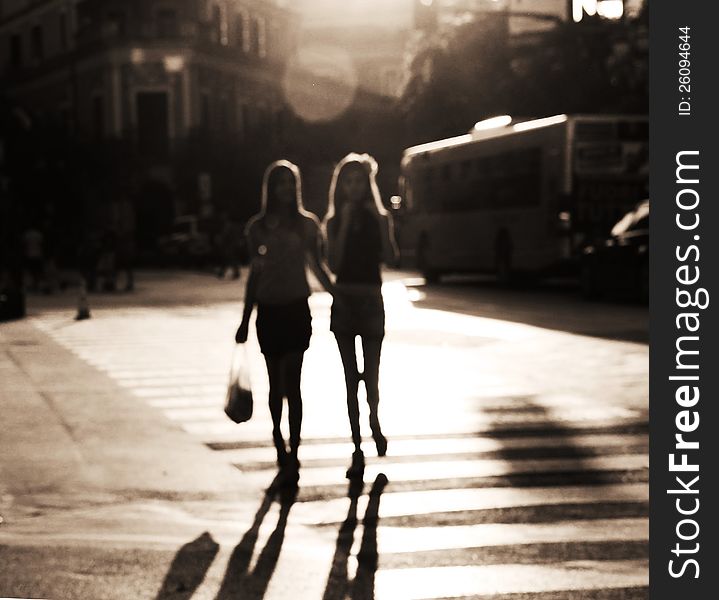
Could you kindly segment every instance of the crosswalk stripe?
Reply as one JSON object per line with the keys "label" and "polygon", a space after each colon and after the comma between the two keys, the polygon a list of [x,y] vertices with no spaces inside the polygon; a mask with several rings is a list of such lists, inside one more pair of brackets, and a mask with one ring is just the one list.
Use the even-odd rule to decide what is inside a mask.
{"label": "crosswalk stripe", "polygon": [[411,515],[384,517],[381,522],[383,527],[401,527],[410,528],[435,526],[437,527],[495,523],[516,524],[553,523],[563,521],[579,521],[626,518],[645,518],[648,514],[648,501],[632,501],[585,503],[557,503],[483,509],[466,511],[436,512],[426,515]]}
{"label": "crosswalk stripe", "polygon": [[202,376],[206,375],[227,377],[230,368],[202,370],[195,367],[182,369],[169,367],[169,368],[153,366],[148,366],[131,369],[119,369],[109,366],[104,369],[113,379],[121,380],[128,379],[135,379],[139,381],[146,379],[166,379],[170,381],[177,377],[192,376]]}
{"label": "crosswalk stripe", "polygon": [[[510,422],[500,418],[464,417],[461,421],[455,418],[437,419],[434,423],[430,420],[411,423],[401,422],[394,422],[392,431],[388,435],[408,437],[413,436],[421,437],[439,433],[444,435],[465,434],[489,435],[507,437],[521,435],[562,435],[564,431],[569,435],[572,429],[609,429],[617,427],[624,427],[630,430],[639,431],[647,428],[642,422],[631,420],[614,420],[597,422],[590,427],[583,421],[550,422],[543,419]],[[234,439],[246,439],[245,431],[247,423],[238,426],[226,419],[214,421],[182,423],[182,428],[187,432],[213,442],[228,442]],[[327,428],[324,421],[306,418],[303,423],[303,436],[310,438],[327,436]],[[348,433],[338,433],[336,437],[346,439]],[[270,429],[265,428],[267,439]]]}
{"label": "crosswalk stripe", "polygon": [[190,395],[186,396],[175,396],[151,399],[146,400],[148,405],[158,408],[166,408],[170,409],[181,408],[206,407],[213,407],[221,409],[224,403],[224,398],[219,398],[215,395],[204,396],[200,395]]}
{"label": "crosswalk stripe", "polygon": [[227,381],[227,373],[215,374],[180,375],[172,377],[157,378],[131,379],[119,377],[112,377],[123,387],[132,389],[137,388],[148,388],[157,387],[176,386],[180,385],[192,389],[193,387],[206,385],[210,382],[224,385]]}
{"label": "crosswalk stripe", "polygon": [[[488,477],[435,479],[429,480],[409,480],[390,483],[390,490],[398,492],[431,491],[444,489],[529,488],[559,486],[583,486],[587,488],[596,488],[623,483],[635,483],[648,484],[648,470],[625,471],[621,470],[589,471],[580,470],[576,471],[567,471],[524,473]],[[330,499],[340,497],[347,492],[338,482],[327,486],[303,486],[300,491],[302,500]]]}
{"label": "crosswalk stripe", "polygon": [[[366,465],[365,476],[370,480],[382,472],[393,482],[493,477],[518,474],[546,473],[572,471],[610,471],[619,470],[626,471],[648,469],[648,458],[644,455],[622,455],[606,457],[581,459],[500,461],[502,460],[465,460],[405,463],[384,462]],[[336,467],[302,467],[301,478],[303,485],[312,486],[327,486],[343,480],[346,466]],[[254,485],[263,485],[267,479],[267,472],[245,471],[246,480]],[[237,467],[243,469],[241,464]]]}
{"label": "crosswalk stripe", "polygon": [[[546,592],[535,592],[528,594],[502,594],[480,595],[474,594],[470,596],[455,597],[451,600],[646,600],[649,596],[648,586],[632,586],[619,588],[577,589]],[[438,600],[450,600],[446,597]]]}
{"label": "crosswalk stripe", "polygon": [[[616,425],[604,425],[599,427],[580,425],[569,427],[550,424],[528,428],[515,427],[509,428],[473,429],[472,431],[446,432],[437,431],[414,434],[391,434],[391,444],[400,441],[415,441],[421,444],[427,441],[446,439],[491,438],[501,442],[532,437],[548,441],[555,440],[559,445],[563,440],[596,435],[648,435],[648,424],[640,422],[629,422]],[[226,452],[236,450],[269,447],[273,444],[268,437],[253,439],[239,433],[235,437],[222,440],[209,440],[205,442],[211,449]],[[325,431],[321,437],[303,435],[301,449],[312,445],[335,444],[340,439],[349,440],[349,436],[341,438],[333,432],[329,434]],[[238,432],[243,429],[244,424],[238,430]]]}
{"label": "crosswalk stripe", "polygon": [[384,553],[380,555],[378,563],[381,569],[426,568],[477,565],[530,564],[528,565],[551,564],[565,561],[602,560],[626,560],[647,559],[649,540],[622,539],[615,541],[565,541],[525,544],[515,544],[448,549],[401,553]]}
{"label": "crosswalk stripe", "polygon": [[195,406],[167,408],[164,411],[165,416],[174,421],[211,421],[219,418],[225,420],[226,418],[223,411],[223,405],[215,403],[212,407]]}
{"label": "crosswalk stripe", "polygon": [[202,384],[189,386],[182,385],[153,388],[151,387],[133,388],[132,393],[137,396],[143,398],[167,397],[169,395],[186,395],[191,393],[204,394],[217,394],[220,398],[226,393],[226,387],[223,385]]}
{"label": "crosswalk stripe", "polygon": [[475,595],[535,593],[590,589],[617,589],[648,585],[648,560],[626,560],[622,561],[576,561],[547,565],[513,565],[471,566],[384,570],[380,569],[375,575],[375,594],[377,598],[390,598],[394,600],[428,600]]}
{"label": "crosswalk stripe", "polygon": [[636,518],[634,519],[614,519],[582,520],[534,524],[479,524],[463,526],[425,527],[410,528],[379,526],[378,531],[378,547],[381,553],[406,553],[436,550],[447,550],[461,548],[477,548],[490,546],[569,542],[582,542],[648,540],[648,518]]}
{"label": "crosswalk stripe", "polygon": [[[379,518],[388,518],[412,515],[429,515],[441,512],[475,511],[500,508],[527,507],[568,503],[592,505],[615,502],[646,502],[648,498],[648,485],[644,483],[605,485],[595,489],[591,486],[562,486],[523,488],[465,488],[396,492],[388,491],[382,494],[379,509]],[[293,518],[308,525],[321,525],[341,522],[345,518],[349,501],[346,496],[340,498],[302,502],[293,508]],[[359,512],[365,511],[368,497],[364,496],[359,501]]]}
{"label": "crosswalk stripe", "polygon": [[[404,457],[415,458],[448,455],[508,454],[525,452],[535,454],[545,449],[580,453],[583,450],[596,450],[598,454],[616,454],[627,448],[641,448],[644,453],[648,442],[648,436],[641,434],[588,434],[580,436],[568,436],[564,438],[506,438],[501,440],[491,437],[470,436],[453,438],[441,437],[426,439],[391,439],[388,449],[388,456],[392,458]],[[300,447],[300,459],[305,465],[308,460],[314,461],[332,459],[347,460],[354,448],[350,441],[333,443],[314,443],[310,440],[305,440]],[[231,462],[246,466],[256,463],[264,467],[273,465],[276,455],[274,448],[269,444],[264,447],[254,447],[224,450],[224,456]],[[173,404],[171,399],[165,404],[153,402],[153,406],[168,407],[182,406],[182,404]],[[372,455],[372,442],[366,441],[363,446],[366,455]],[[213,405],[221,406],[216,400]]]}

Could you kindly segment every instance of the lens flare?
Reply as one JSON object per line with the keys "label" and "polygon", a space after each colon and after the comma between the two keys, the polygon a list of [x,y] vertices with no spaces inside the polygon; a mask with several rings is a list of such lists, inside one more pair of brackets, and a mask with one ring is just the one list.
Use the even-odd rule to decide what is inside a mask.
{"label": "lens flare", "polygon": [[307,122],[325,122],[337,118],[349,108],[353,102],[357,88],[357,76],[353,62],[349,54],[339,47],[313,44],[309,42],[299,48],[297,53],[288,66],[283,83],[283,88],[286,101],[296,115]]}

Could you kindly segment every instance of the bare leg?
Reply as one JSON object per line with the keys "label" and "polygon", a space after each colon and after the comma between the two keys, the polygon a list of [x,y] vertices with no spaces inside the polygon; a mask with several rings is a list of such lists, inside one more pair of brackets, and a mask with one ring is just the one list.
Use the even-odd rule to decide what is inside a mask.
{"label": "bare leg", "polygon": [[289,423],[290,435],[290,460],[296,464],[297,462],[298,450],[300,442],[303,411],[300,383],[303,358],[303,352],[295,352],[284,357],[284,374],[285,392],[288,402]]}
{"label": "bare leg", "polygon": [[283,406],[284,387],[283,383],[284,367],[284,357],[271,357],[265,356],[269,381],[269,406],[273,424],[273,441],[277,451],[277,461],[281,467],[286,461],[286,446],[281,430],[281,421]]}
{"label": "bare leg", "polygon": [[379,368],[382,342],[382,338],[378,337],[362,337],[362,342],[364,358],[364,378],[368,403],[370,411],[370,424],[372,432],[377,448],[378,454],[382,457],[386,452],[387,441],[381,430],[378,413],[379,397]]}
{"label": "bare leg", "polygon": [[355,448],[355,452],[359,452],[361,445],[361,439],[359,417],[359,407],[357,395],[359,381],[359,377],[355,347],[354,338],[348,335],[336,335],[336,338],[344,369],[347,397],[347,404],[353,444]]}

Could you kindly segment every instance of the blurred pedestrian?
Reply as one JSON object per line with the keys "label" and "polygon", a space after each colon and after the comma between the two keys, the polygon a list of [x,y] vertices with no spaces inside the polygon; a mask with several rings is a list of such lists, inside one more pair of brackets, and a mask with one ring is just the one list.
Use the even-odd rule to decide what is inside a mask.
{"label": "blurred pedestrian", "polygon": [[116,272],[123,271],[125,276],[125,280],[124,291],[129,292],[134,290],[134,274],[133,267],[135,248],[133,234],[123,233],[118,236],[117,243],[117,251]]}
{"label": "blurred pedestrian", "polygon": [[[285,484],[296,484],[299,479],[298,449],[300,442],[302,415],[302,403],[300,381],[304,352],[308,349],[312,330],[308,299],[310,291],[305,268],[310,267],[326,289],[332,291],[333,287],[329,276],[320,262],[321,230],[317,218],[302,208],[300,172],[296,165],[284,160],[272,163],[264,174],[262,189],[262,210],[248,222],[247,235],[250,258],[250,272],[246,286],[243,317],[236,334],[236,342],[243,343],[247,340],[250,318],[254,305],[257,304],[256,330],[261,351],[264,355],[269,379],[269,404],[273,425],[273,439],[277,452],[277,463],[280,471],[278,482]],[[284,397],[287,397],[290,436],[288,449],[280,428]]]}
{"label": "blurred pedestrian", "polygon": [[219,263],[217,272],[218,278],[223,279],[228,269],[228,267],[231,271],[231,276],[234,281],[240,278],[240,261],[244,236],[241,228],[227,213],[223,213],[222,224],[217,243]]}
{"label": "blurred pedestrian", "polygon": [[128,292],[134,290],[134,277],[133,266],[135,258],[135,213],[132,201],[124,195],[120,200],[117,205],[116,223],[115,227],[117,232],[116,249],[116,272],[124,272],[125,280],[124,291]]}
{"label": "blurred pedestrian", "polygon": [[58,241],[56,233],[51,221],[47,218],[42,226],[43,244],[43,266],[44,280],[43,291],[47,294],[52,294],[60,285],[60,279],[57,259],[58,255]]}
{"label": "blurred pedestrian", "polygon": [[29,275],[30,279],[30,289],[35,292],[40,288],[44,273],[44,236],[40,230],[31,225],[23,234],[23,244],[25,269]]}
{"label": "blurred pedestrian", "polygon": [[116,270],[117,248],[117,235],[111,228],[107,228],[102,232],[100,254],[97,267],[97,273],[102,282],[101,291],[114,292],[117,287],[117,274]]}
{"label": "blurred pedestrian", "polygon": [[87,291],[92,292],[96,291],[98,278],[98,266],[101,254],[102,246],[102,233],[95,228],[90,228],[84,233],[82,242],[79,251],[79,263],[82,277],[86,284]]}
{"label": "blurred pedestrian", "polygon": [[[364,470],[364,457],[361,447],[358,390],[360,380],[364,381],[369,409],[369,421],[378,456],[385,456],[388,442],[382,432],[378,413],[379,397],[379,368],[385,321],[384,305],[381,290],[381,263],[394,264],[398,256],[391,217],[382,205],[376,181],[377,163],[371,156],[352,153],[341,160],[334,170],[329,196],[329,208],[325,223],[327,233],[329,266],[336,275],[336,293],[331,312],[331,330],[335,335],[344,368],[347,396],[348,412],[354,449],[351,465],[347,471],[347,478],[361,476]],[[362,344],[364,372],[359,372],[354,340],[359,336]]]}

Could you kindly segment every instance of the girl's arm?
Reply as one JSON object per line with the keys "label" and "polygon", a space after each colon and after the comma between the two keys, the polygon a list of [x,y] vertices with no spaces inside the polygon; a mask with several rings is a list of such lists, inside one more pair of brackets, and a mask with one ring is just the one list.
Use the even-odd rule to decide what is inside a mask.
{"label": "girl's arm", "polygon": [[245,343],[248,337],[250,319],[256,300],[256,294],[258,281],[261,274],[261,259],[249,227],[248,228],[247,235],[250,259],[250,269],[245,290],[244,303],[242,319],[241,323],[236,333],[235,340],[238,343]]}
{"label": "girl's arm", "polygon": [[336,274],[341,267],[344,257],[346,246],[346,241],[349,228],[350,216],[348,210],[344,210],[344,214],[340,215],[336,214],[327,224],[327,256],[330,269]]}
{"label": "girl's arm", "polygon": [[309,219],[307,226],[306,260],[310,268],[321,284],[330,294],[335,295],[335,286],[322,260],[322,254],[321,250],[323,243],[321,229],[318,223],[313,219]]}
{"label": "girl's arm", "polygon": [[259,272],[255,265],[251,264],[250,270],[246,286],[242,319],[241,323],[236,333],[235,340],[238,343],[243,343],[247,341],[249,329],[249,322],[256,300],[257,281],[259,276]]}
{"label": "girl's arm", "polygon": [[390,214],[381,216],[380,224],[382,247],[382,256],[384,264],[391,267],[397,266],[399,259],[399,251],[395,240],[393,222]]}

